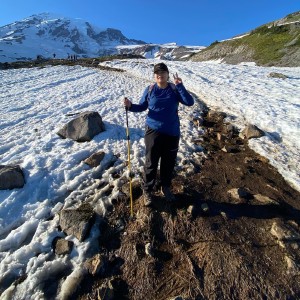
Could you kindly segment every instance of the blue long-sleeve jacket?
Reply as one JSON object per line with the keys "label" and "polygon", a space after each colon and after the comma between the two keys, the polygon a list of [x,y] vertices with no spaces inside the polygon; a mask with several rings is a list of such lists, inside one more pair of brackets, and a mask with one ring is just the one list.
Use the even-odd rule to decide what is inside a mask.
{"label": "blue long-sleeve jacket", "polygon": [[182,83],[175,85],[177,92],[173,89],[170,84],[164,89],[160,88],[155,84],[152,89],[149,96],[149,87],[146,88],[140,100],[139,104],[132,104],[129,111],[136,112],[140,112],[145,111],[148,107],[148,114],[146,119],[146,123],[150,128],[171,136],[180,136],[180,123],[178,115],[178,107],[180,102],[184,105],[191,106],[194,104],[194,99],[187,91]]}

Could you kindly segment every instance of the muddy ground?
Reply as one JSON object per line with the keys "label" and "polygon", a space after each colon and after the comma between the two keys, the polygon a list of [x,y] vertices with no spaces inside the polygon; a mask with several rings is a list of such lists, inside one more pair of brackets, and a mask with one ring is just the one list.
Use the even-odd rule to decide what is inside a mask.
{"label": "muddy ground", "polygon": [[[223,119],[206,116],[203,125],[206,130],[202,141],[197,141],[204,147],[207,159],[193,161],[194,172],[187,176],[184,170],[176,174],[172,187],[177,199],[177,203],[167,203],[157,191],[152,208],[144,207],[142,201],[142,191],[139,185],[134,185],[133,193],[134,205],[134,219],[130,218],[129,202],[128,197],[118,199],[102,225],[103,234],[99,242],[105,262],[105,270],[94,276],[88,275],[73,296],[74,299],[176,299],[228,299],[300,299],[300,194],[290,187],[279,173],[263,158],[249,148],[246,140],[239,138],[237,131],[227,135]],[[220,138],[220,132],[225,134]]]}

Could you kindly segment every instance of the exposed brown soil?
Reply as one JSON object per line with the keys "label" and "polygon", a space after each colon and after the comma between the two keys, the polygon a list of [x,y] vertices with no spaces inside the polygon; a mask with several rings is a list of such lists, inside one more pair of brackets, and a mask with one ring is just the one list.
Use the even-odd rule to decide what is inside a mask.
{"label": "exposed brown soil", "polygon": [[[195,172],[191,175],[178,174],[174,179],[173,190],[178,202],[169,204],[157,192],[153,209],[144,207],[142,201],[142,192],[139,186],[134,186],[134,220],[129,217],[128,199],[118,199],[102,228],[103,234],[99,242],[106,261],[106,271],[96,276],[87,276],[74,296],[75,299],[173,299],[177,296],[188,299],[300,299],[300,194],[290,187],[279,173],[263,158],[248,148],[247,141],[240,139],[236,132],[218,142],[217,133],[224,132],[223,119],[206,117],[204,125],[207,130],[201,143],[207,154],[207,158],[201,163],[194,161]],[[283,239],[276,236],[276,227],[291,229],[293,236],[285,235]],[[236,188],[241,196],[236,198],[227,192]],[[149,242],[151,246],[150,252],[146,253],[145,247]],[[227,145],[227,152],[220,150]],[[259,194],[266,197],[255,198]]]}

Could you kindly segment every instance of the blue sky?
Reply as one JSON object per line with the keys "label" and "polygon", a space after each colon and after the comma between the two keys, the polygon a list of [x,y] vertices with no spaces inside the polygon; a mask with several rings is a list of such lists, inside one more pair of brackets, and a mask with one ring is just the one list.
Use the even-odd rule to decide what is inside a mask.
{"label": "blue sky", "polygon": [[248,31],[268,22],[281,18],[290,13],[300,11],[300,0],[253,0],[249,1],[237,0],[230,1],[214,0],[186,0],[182,1],[174,0],[154,0],[150,1],[138,0],[45,0],[1,0],[0,21],[1,26],[20,20],[34,14],[45,12],[57,13],[66,17],[81,18],[100,27],[109,27],[119,29],[126,37],[154,43],[162,43],[175,42],[180,45],[193,45],[206,46],[217,40],[226,39]]}

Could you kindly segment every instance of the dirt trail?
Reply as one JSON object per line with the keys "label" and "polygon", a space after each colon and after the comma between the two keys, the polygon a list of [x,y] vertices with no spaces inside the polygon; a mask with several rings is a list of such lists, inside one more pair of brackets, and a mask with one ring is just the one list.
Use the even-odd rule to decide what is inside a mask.
{"label": "dirt trail", "polygon": [[[234,130],[229,135],[222,118],[213,114],[204,118],[205,134],[200,142],[208,156],[203,162],[193,161],[196,172],[186,177],[184,172],[177,174],[173,183],[173,189],[178,201],[172,204],[166,203],[159,193],[155,193],[154,208],[147,208],[142,206],[142,192],[139,185],[134,186],[134,209],[136,213],[134,221],[129,219],[128,197],[118,199],[114,206],[114,210],[107,216],[102,229],[104,233],[99,242],[104,256],[107,260],[106,272],[98,276],[86,278],[73,299],[173,299],[177,296],[188,299],[300,299],[300,195],[286,183],[282,176],[263,158],[249,148],[246,140],[240,139]],[[217,140],[220,133],[226,137]]]}

